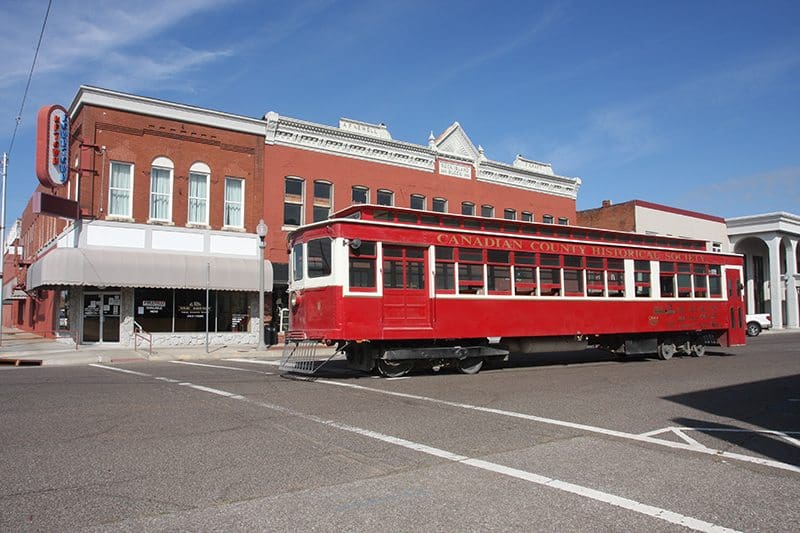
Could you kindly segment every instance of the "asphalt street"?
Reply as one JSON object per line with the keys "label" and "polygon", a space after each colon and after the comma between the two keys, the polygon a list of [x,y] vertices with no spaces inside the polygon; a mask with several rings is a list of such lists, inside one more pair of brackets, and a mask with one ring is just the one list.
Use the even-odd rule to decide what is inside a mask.
{"label": "asphalt street", "polygon": [[419,372],[401,379],[383,379],[349,371],[337,360],[311,381],[281,376],[274,362],[244,356],[213,360],[147,362],[41,367],[0,367],[0,530],[151,530],[287,530],[452,531],[504,530],[791,531],[800,523],[800,332],[762,334],[743,348],[711,350],[704,358],[616,360],[598,351],[513,358],[506,367],[469,376],[448,372]]}

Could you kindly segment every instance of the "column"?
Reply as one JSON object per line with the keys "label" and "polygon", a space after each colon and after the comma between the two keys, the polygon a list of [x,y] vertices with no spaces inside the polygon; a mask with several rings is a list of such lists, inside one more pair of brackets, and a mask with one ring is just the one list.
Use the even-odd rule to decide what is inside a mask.
{"label": "column", "polygon": [[767,242],[769,253],[770,313],[774,329],[783,329],[782,294],[782,284],[780,268],[780,251],[781,239],[780,235],[775,235]]}
{"label": "column", "polygon": [[787,251],[787,287],[786,291],[787,311],[787,327],[794,328],[800,327],[800,321],[798,307],[797,281],[795,276],[798,272],[797,267],[797,251],[798,239],[792,238],[789,242],[789,248]]}

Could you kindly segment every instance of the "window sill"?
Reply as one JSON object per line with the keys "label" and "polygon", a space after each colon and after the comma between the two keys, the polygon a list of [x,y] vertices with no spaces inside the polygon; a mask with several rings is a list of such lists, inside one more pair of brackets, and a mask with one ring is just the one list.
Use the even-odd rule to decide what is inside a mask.
{"label": "window sill", "polygon": [[229,226],[225,226],[221,227],[222,231],[228,231],[233,232],[244,233],[246,232],[245,228],[241,227]]}
{"label": "window sill", "polygon": [[187,228],[198,229],[211,229],[210,225],[203,223],[187,223],[185,227]]}
{"label": "window sill", "polygon": [[297,225],[282,225],[281,227],[281,231],[286,231],[288,232],[293,231],[301,226]]}
{"label": "window sill", "polygon": [[175,226],[174,222],[165,220],[149,219],[148,219],[147,223],[152,225],[171,226]]}
{"label": "window sill", "polygon": [[105,220],[109,221],[126,222],[135,222],[135,221],[132,217],[119,215],[106,215]]}

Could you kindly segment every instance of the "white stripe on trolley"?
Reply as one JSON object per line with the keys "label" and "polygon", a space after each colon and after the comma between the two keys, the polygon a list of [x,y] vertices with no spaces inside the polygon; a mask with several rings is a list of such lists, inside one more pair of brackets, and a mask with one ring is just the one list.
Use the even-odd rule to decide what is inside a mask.
{"label": "white stripe on trolley", "polygon": [[[374,431],[345,424],[296,411],[282,406],[251,400],[243,396],[223,390],[197,385],[187,382],[181,382],[177,385],[231,399],[241,401],[328,426],[334,428],[450,461],[486,471],[526,481],[625,509],[654,518],[698,531],[709,532],[731,532],[736,531],[709,522],[612,494],[487,461],[467,457],[456,453]],[[117,368],[94,365],[99,368],[118,371]],[[146,375],[136,372],[126,371],[133,374]]]}

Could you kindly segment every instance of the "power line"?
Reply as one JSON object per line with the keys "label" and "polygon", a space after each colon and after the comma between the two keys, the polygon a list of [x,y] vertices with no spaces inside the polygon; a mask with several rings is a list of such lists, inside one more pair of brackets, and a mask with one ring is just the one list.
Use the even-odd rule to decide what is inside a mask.
{"label": "power line", "polygon": [[24,108],[38,56],[52,3],[52,0],[49,0],[36,48],[33,60],[22,99],[20,109],[15,121],[16,122],[11,139],[9,148],[7,153],[10,155],[13,149],[15,138],[21,122]]}

